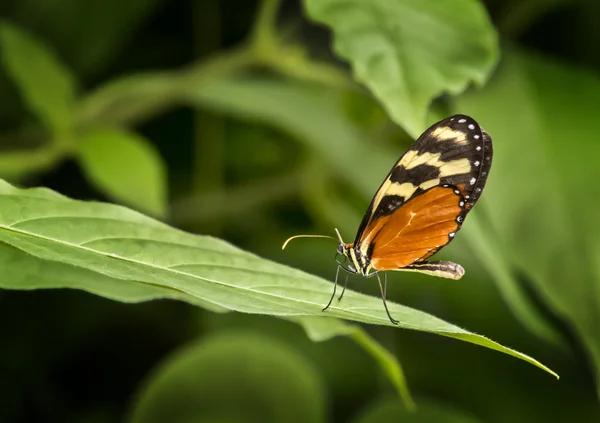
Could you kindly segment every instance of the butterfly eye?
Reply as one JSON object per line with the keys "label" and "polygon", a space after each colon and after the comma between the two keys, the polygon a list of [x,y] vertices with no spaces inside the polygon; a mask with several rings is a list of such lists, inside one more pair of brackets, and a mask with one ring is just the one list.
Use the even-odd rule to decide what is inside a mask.
{"label": "butterfly eye", "polygon": [[338,245],[337,252],[338,254],[342,254],[343,256],[344,248],[344,244],[339,243],[341,244]]}

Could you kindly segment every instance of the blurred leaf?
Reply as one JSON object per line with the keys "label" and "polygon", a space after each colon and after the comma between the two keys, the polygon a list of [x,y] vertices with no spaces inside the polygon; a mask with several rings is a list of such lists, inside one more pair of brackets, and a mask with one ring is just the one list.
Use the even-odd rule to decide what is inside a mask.
{"label": "blurred leaf", "polygon": [[397,400],[389,399],[381,401],[367,409],[359,418],[355,420],[355,423],[389,423],[393,422],[418,423],[475,423],[479,421],[453,408],[429,402],[423,402],[415,413],[404,408]]}
{"label": "blurred leaf", "polygon": [[[598,139],[598,128],[597,111],[600,106],[600,79],[597,75],[530,54],[524,53],[517,56],[530,83],[532,98],[538,110],[541,138],[547,151],[548,166],[561,198],[562,229],[546,226],[540,229],[559,237],[564,232],[563,244],[557,245],[546,258],[546,268],[540,271],[537,288],[541,290],[548,303],[564,317],[571,321],[582,339],[595,366],[597,392],[600,397],[600,279],[595,272],[597,247],[600,231],[598,216],[600,212],[600,201],[596,195],[589,195],[597,190],[597,182],[600,172],[594,160],[600,153],[600,143]],[[536,223],[547,223],[543,220]]]}
{"label": "blurred leaf", "polygon": [[486,230],[486,226],[479,214],[472,214],[469,218],[469,225],[465,227],[464,232],[471,246],[471,250],[494,281],[506,303],[514,314],[526,328],[539,337],[561,348],[565,345],[563,338],[548,321],[531,299],[514,275],[510,262],[503,249],[501,243],[494,232],[490,230]]}
{"label": "blurred leaf", "polygon": [[402,399],[405,407],[411,411],[416,407],[407,385],[404,373],[400,364],[393,354],[381,345],[362,328],[356,325],[352,325],[337,319],[333,322],[317,317],[305,317],[297,321],[304,329],[310,339],[316,342],[324,341],[336,336],[345,335],[351,338],[371,355],[376,358],[381,368],[388,376]]}
{"label": "blurred leaf", "polygon": [[357,80],[367,85],[384,105],[393,119],[415,137],[425,129],[427,110],[433,98],[445,92],[456,94],[462,92],[472,80],[482,85],[498,60],[497,36],[482,4],[476,0],[455,0],[451,7],[436,0],[393,0],[389,1],[305,0],[307,12],[312,19],[330,26],[334,32],[336,52],[351,62]]}
{"label": "blurred leaf", "polygon": [[531,95],[543,124],[541,129],[556,180],[560,185],[561,195],[567,198],[568,204],[576,204],[578,207],[569,207],[570,218],[583,219],[577,227],[584,229],[584,234],[588,235],[587,229],[593,227],[600,229],[600,223],[597,217],[600,210],[600,198],[586,195],[589,190],[595,190],[600,174],[600,167],[591,162],[584,160],[581,153],[585,151],[585,157],[600,157],[600,143],[598,135],[597,111],[600,107],[600,79],[596,73],[590,72],[529,53],[519,55],[520,63],[528,79]]}
{"label": "blurred leaf", "polygon": [[343,233],[348,233],[358,227],[362,217],[357,211],[347,200],[344,196],[339,194],[333,183],[334,175],[328,170],[329,166],[321,160],[310,160],[303,170],[303,176],[302,192],[304,203],[307,208],[309,213],[316,217],[315,221],[320,221],[325,222],[338,229]]}
{"label": "blurred leaf", "polygon": [[[505,299],[518,318],[537,335],[555,343],[560,338],[535,308],[518,282],[499,268],[503,256],[516,268],[531,276],[534,268],[548,268],[548,262],[569,238],[564,208],[556,182],[556,178],[548,167],[547,149],[543,145],[537,106],[532,99],[529,83],[514,55],[508,54],[495,76],[484,90],[471,92],[458,98],[456,111],[473,115],[490,133],[494,141],[494,163],[482,202],[490,218],[490,226],[496,229],[497,237],[491,232],[475,240],[476,244],[481,246],[483,242],[497,252],[495,263],[486,264]],[[485,261],[486,249],[476,248],[475,252]],[[545,181],[543,193],[539,188],[539,178]],[[477,228],[466,228],[467,231],[477,232]]]}
{"label": "blurred leaf", "polygon": [[[508,258],[531,282],[544,302],[556,313],[572,325],[584,343],[595,365],[597,382],[600,387],[600,339],[597,334],[600,323],[600,299],[598,295],[598,280],[594,278],[589,264],[586,238],[598,234],[587,225],[598,217],[588,210],[598,204],[594,196],[586,195],[595,189],[594,182],[582,176],[591,174],[582,163],[582,152],[589,155],[597,123],[593,112],[598,101],[595,96],[600,94],[600,84],[574,70],[563,72],[533,55],[511,54],[488,89],[466,96],[459,101],[461,111],[474,114],[494,137],[496,149],[494,168],[486,197],[491,224],[495,226]],[[573,103],[581,103],[574,109]]]}
{"label": "blurred leaf", "polygon": [[73,108],[75,100],[75,84],[73,76],[70,72],[49,49],[31,35],[14,25],[2,20],[0,24],[0,43],[3,63],[8,73],[20,90],[21,94],[31,110],[46,125],[60,135],[62,135],[71,128],[73,117]]}
{"label": "blurred leaf", "polygon": [[314,367],[302,356],[287,346],[259,333],[249,332],[245,333],[229,333],[210,337],[185,347],[169,357],[156,369],[143,388],[132,414],[131,423],[171,422],[175,423],[202,422],[286,423],[325,422],[324,387]]}
{"label": "blurred leaf", "polygon": [[[370,196],[374,193],[386,173],[396,160],[401,151],[393,152],[371,142],[363,132],[356,128],[342,110],[343,93],[318,86],[253,78],[232,77],[227,79],[215,80],[196,89],[192,86],[186,93],[190,103],[248,119],[256,120],[270,124],[294,135],[301,141],[306,142],[325,162],[330,169],[343,176],[360,191]],[[356,163],[361,163],[361,169],[356,169]],[[382,170],[382,162],[385,166]]]}
{"label": "blurred leaf", "polygon": [[[236,311],[289,317],[322,316],[321,307],[329,300],[332,284],[319,278],[247,253],[215,238],[184,233],[133,211],[114,205],[71,200],[47,189],[20,190],[2,182],[0,186],[0,241],[44,261],[50,261],[88,270],[124,283],[138,283],[161,287],[175,293],[191,295],[207,302]],[[553,374],[549,369],[530,357],[448,323],[426,313],[389,302],[390,311],[400,322],[398,327],[434,333],[470,342],[520,358]],[[371,297],[348,290],[342,304],[332,304],[327,316],[344,318],[361,322],[393,326],[384,312],[380,298]],[[32,289],[35,279],[17,280],[1,278],[0,283],[5,289]]]}
{"label": "blurred leaf", "polygon": [[152,144],[140,135],[135,133],[116,130],[96,130],[83,135],[76,144],[77,154],[85,172],[90,180],[101,189],[114,198],[141,210],[157,216],[164,217],[166,213],[166,170],[164,162]]}

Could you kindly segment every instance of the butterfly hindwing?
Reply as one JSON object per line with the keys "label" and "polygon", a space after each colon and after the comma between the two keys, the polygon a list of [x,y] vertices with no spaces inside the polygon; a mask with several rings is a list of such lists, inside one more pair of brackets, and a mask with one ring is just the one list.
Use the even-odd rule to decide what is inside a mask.
{"label": "butterfly hindwing", "polygon": [[[354,245],[358,253],[370,259],[376,270],[391,269],[395,262],[399,268],[411,263],[424,260],[452,240],[449,234],[457,231],[468,212],[478,200],[488,176],[492,159],[491,137],[473,119],[465,115],[455,115],[434,124],[421,135],[395,164],[373,198],[359,227]],[[404,248],[405,236],[394,236],[402,227],[408,212],[417,213],[414,219],[433,228],[438,225],[441,233],[432,245],[414,240],[412,253]],[[448,214],[435,216],[431,210],[439,207],[441,203]],[[422,227],[418,236],[433,236],[433,230]],[[427,201],[435,208],[429,209],[423,206]],[[389,247],[382,247],[382,239]],[[446,226],[442,229],[442,220]]]}

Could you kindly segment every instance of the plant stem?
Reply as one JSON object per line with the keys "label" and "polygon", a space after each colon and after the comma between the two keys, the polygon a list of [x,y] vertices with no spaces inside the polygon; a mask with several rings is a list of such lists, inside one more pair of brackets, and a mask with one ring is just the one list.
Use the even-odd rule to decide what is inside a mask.
{"label": "plant stem", "polygon": [[400,364],[391,353],[370,336],[363,328],[357,327],[349,336],[375,358],[383,369],[385,373],[389,375],[395,387],[408,410],[412,411],[416,411],[416,405],[411,395],[407,385],[404,373]]}
{"label": "plant stem", "polygon": [[251,44],[259,50],[263,46],[270,50],[271,45],[277,44],[276,23],[278,14],[281,4],[281,0],[262,0],[251,34]]}

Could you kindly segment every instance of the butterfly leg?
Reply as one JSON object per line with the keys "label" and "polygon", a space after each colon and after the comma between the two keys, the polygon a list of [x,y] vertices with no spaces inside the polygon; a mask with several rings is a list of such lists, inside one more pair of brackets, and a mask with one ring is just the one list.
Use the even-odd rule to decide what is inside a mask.
{"label": "butterfly leg", "polygon": [[[332,302],[334,297],[335,297],[337,285],[338,278],[339,276],[340,266],[338,266],[336,272],[335,280],[334,283],[334,287],[333,292],[329,301],[326,306],[322,309],[322,311],[326,311],[328,309]],[[345,286],[344,289],[345,291]]]}
{"label": "butterfly leg", "polygon": [[455,263],[447,261],[436,261],[430,262],[425,261],[421,262],[417,262],[405,267],[403,270],[419,272],[435,276],[457,280],[463,276],[465,272],[463,267]]}
{"label": "butterfly leg", "polygon": [[384,274],[384,285],[382,285],[381,279],[379,275],[380,274],[377,274],[377,278],[379,283],[380,290],[382,297],[383,303],[388,317],[393,324],[397,325],[399,322],[393,318],[392,317],[388,309],[386,301],[387,279],[387,274]]}
{"label": "butterfly leg", "polygon": [[347,285],[349,275],[347,274],[346,273],[346,277],[344,285],[343,290],[338,299],[338,301],[342,301],[341,300],[345,292]]}

